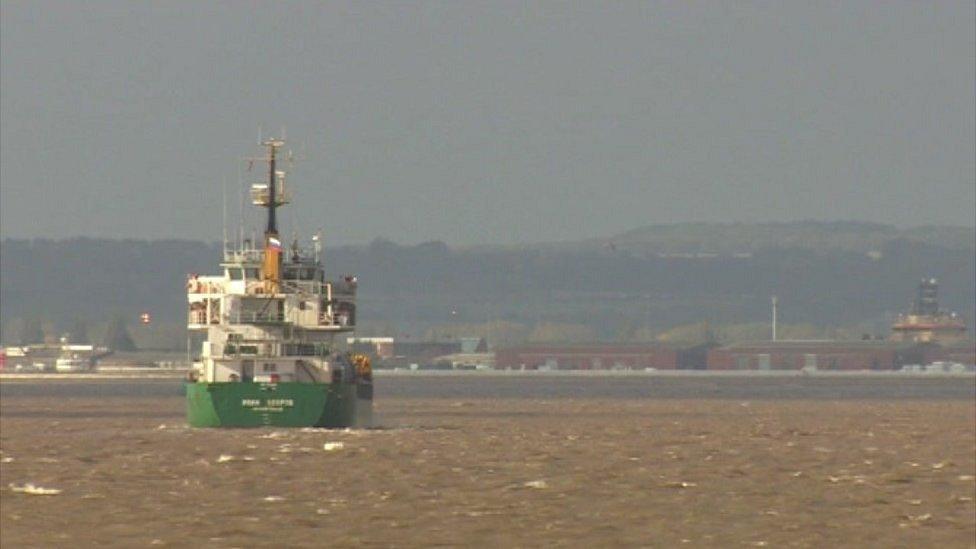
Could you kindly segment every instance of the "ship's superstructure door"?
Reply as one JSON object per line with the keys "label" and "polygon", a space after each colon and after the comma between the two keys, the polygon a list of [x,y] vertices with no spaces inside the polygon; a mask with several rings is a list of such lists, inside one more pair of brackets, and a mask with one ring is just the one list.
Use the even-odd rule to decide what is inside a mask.
{"label": "ship's superstructure door", "polygon": [[252,382],[254,379],[254,360],[242,360],[241,377],[241,382]]}

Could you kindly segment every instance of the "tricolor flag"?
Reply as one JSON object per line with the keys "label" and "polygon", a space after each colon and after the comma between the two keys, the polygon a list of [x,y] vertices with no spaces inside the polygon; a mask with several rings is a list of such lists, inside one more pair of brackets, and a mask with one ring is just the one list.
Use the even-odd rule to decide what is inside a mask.
{"label": "tricolor flag", "polygon": [[282,248],[281,242],[277,238],[272,236],[268,238],[268,246],[273,249],[277,250],[281,250]]}

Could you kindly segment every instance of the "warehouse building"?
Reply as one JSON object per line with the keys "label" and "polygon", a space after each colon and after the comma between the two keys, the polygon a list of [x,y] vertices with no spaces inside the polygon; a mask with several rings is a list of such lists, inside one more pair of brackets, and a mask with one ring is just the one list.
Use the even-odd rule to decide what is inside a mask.
{"label": "warehouse building", "polygon": [[536,344],[517,346],[497,351],[495,358],[496,368],[502,369],[531,370],[640,370],[650,368],[671,370],[679,368],[679,353],[676,349],[658,344],[591,343],[570,345],[556,344]]}
{"label": "warehouse building", "polygon": [[655,343],[641,344],[607,343],[573,344],[529,344],[498,350],[495,354],[495,367],[499,369],[530,370],[644,370],[650,368],[661,370],[793,370],[846,371],[868,370],[885,371],[898,370],[907,365],[921,365],[943,362],[970,365],[976,363],[976,347],[972,341],[941,345],[930,343],[896,342],[880,340],[856,341],[814,340],[745,341],[718,347],[710,343],[692,347],[677,347]]}
{"label": "warehouse building", "polygon": [[366,354],[374,358],[378,367],[403,366],[414,364],[426,366],[431,364],[445,356],[464,355],[480,355],[488,353],[486,339],[479,337],[463,337],[446,341],[411,341],[396,339],[392,337],[361,337],[346,339],[351,351]]}
{"label": "warehouse building", "polygon": [[919,350],[922,359],[917,364],[929,364],[935,362],[942,362],[957,363],[969,366],[976,365],[976,341],[970,340],[957,340],[949,343],[926,345],[920,345]]}
{"label": "warehouse building", "polygon": [[873,340],[869,341],[796,341],[776,341],[742,342],[715,348],[708,351],[707,366],[709,370],[836,370],[846,371],[855,370],[895,370],[906,364],[914,364],[925,360],[924,352],[915,345]]}

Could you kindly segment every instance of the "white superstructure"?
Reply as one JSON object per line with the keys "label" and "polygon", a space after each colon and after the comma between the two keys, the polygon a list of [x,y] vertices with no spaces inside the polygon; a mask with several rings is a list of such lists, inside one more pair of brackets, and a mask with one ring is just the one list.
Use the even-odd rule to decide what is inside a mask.
{"label": "white superstructure", "polygon": [[263,249],[246,241],[234,249],[224,249],[221,274],[210,276],[189,275],[187,285],[189,330],[206,333],[198,362],[194,363],[193,377],[206,382],[331,382],[344,375],[354,366],[335,352],[336,334],[352,331],[355,325],[356,313],[355,297],[357,284],[355,277],[345,277],[335,282],[325,280],[319,237],[313,236],[308,246],[302,246],[297,239],[286,247],[279,240],[275,223],[274,209],[290,201],[285,186],[285,172],[275,168],[276,153],[283,144],[279,139],[264,142],[268,150],[267,157],[259,159],[269,162],[269,183],[251,186],[251,200],[254,205],[268,208],[269,218]]}

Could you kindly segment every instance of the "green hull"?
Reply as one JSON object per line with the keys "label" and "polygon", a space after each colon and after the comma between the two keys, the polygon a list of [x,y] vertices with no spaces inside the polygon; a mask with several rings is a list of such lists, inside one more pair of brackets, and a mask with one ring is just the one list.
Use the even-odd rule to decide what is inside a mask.
{"label": "green hull", "polygon": [[332,384],[285,382],[279,383],[261,383],[239,382],[207,383],[187,382],[186,387],[188,424],[193,427],[260,427],[264,426],[341,428],[348,427],[369,427],[372,419],[372,386],[368,384],[338,383]]}

